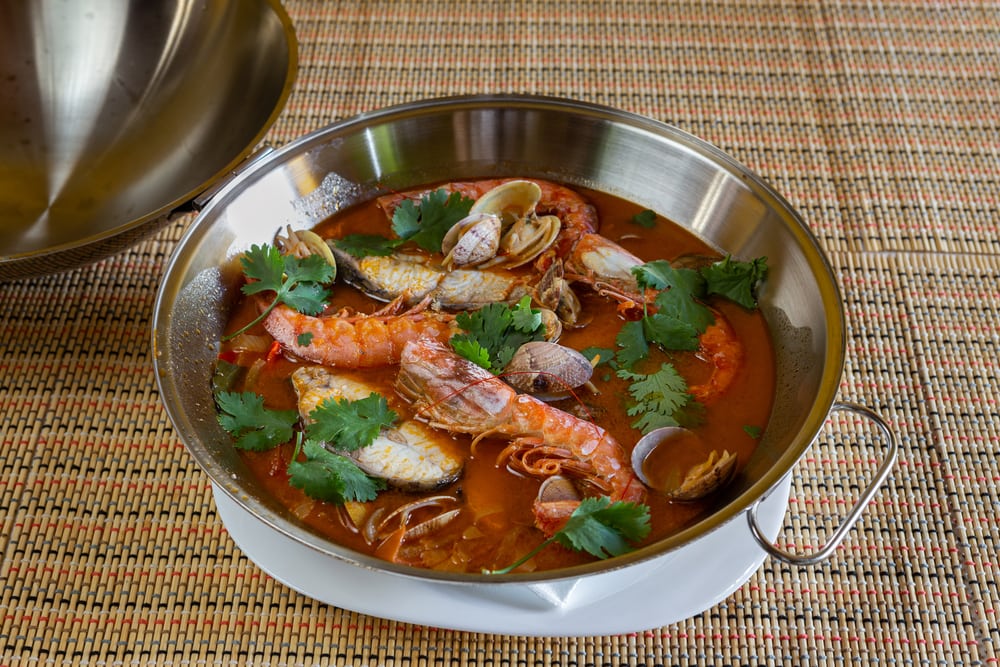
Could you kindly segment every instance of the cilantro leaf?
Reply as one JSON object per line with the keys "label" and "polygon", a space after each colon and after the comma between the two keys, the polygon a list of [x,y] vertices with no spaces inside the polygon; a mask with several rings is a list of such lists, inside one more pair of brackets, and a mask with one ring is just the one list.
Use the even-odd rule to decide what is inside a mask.
{"label": "cilantro leaf", "polygon": [[412,200],[405,200],[396,209],[393,214],[392,226],[394,231],[400,239],[411,241],[429,252],[440,252],[443,238],[447,232],[454,224],[468,215],[474,201],[458,192],[449,193],[442,188],[422,196],[419,204],[415,204]]}
{"label": "cilantro leaf", "polygon": [[370,445],[384,428],[390,427],[399,416],[388,408],[386,398],[374,392],[367,397],[357,400],[326,398],[314,410],[310,412],[306,432],[308,438],[331,443],[339,449],[350,451]]}
{"label": "cilantro leaf", "polygon": [[655,227],[657,217],[655,212],[647,209],[640,212],[632,216],[629,221],[634,224],[647,229]]}
{"label": "cilantro leaf", "polygon": [[368,256],[388,256],[402,243],[402,239],[390,239],[381,235],[367,234],[349,234],[333,242],[337,248],[354,257],[361,258]]}
{"label": "cilantro leaf", "polygon": [[677,269],[664,260],[658,260],[635,267],[632,271],[641,286],[660,290],[655,299],[656,313],[644,316],[642,331],[648,342],[655,343],[666,349],[692,350],[697,348],[697,337],[715,320],[712,311],[699,300],[706,295],[705,279],[696,271],[689,269]]}
{"label": "cilantro leaf", "polygon": [[244,294],[251,295],[269,291],[275,291],[275,298],[259,316],[240,329],[224,337],[223,341],[229,340],[248,330],[262,320],[280,303],[284,303],[297,310],[309,315],[319,314],[325,307],[325,302],[329,297],[329,292],[322,284],[332,282],[336,270],[318,255],[310,255],[304,258],[282,255],[276,247],[266,244],[252,246],[240,259],[244,274],[249,280],[240,288]]}
{"label": "cilantro leaf", "polygon": [[522,333],[531,335],[540,330],[544,333],[541,311],[530,307],[530,297],[524,296],[511,310],[511,324],[514,329]]}
{"label": "cilantro leaf", "polygon": [[278,289],[283,281],[284,264],[283,257],[277,247],[266,244],[262,246],[253,245],[240,259],[244,274],[257,281],[243,285],[242,290],[244,294],[253,294],[264,291]]}
{"label": "cilantro leaf", "polygon": [[[502,303],[491,303],[471,313],[458,313],[455,321],[466,333],[453,335],[450,342],[455,352],[495,374],[501,373],[521,345],[527,342],[543,340],[545,331],[540,312],[530,307],[530,297],[526,296],[512,307]],[[488,357],[488,365],[483,363]]]}
{"label": "cilantro leaf", "polygon": [[216,401],[221,413],[217,416],[220,426],[235,438],[235,446],[240,449],[256,451],[266,451],[293,438],[293,427],[299,417],[295,411],[282,411],[265,408],[263,397],[253,392],[238,393],[222,391],[216,394]]}
{"label": "cilantro leaf", "polygon": [[577,550],[582,550],[601,559],[624,554],[631,550],[631,543],[638,541],[647,536],[650,530],[648,506],[639,504],[620,501],[612,503],[608,497],[584,498],[571,515],[564,527],[554,535],[557,541],[564,546]]}
{"label": "cilantro leaf", "polygon": [[708,293],[722,295],[749,309],[753,309],[757,307],[755,292],[756,286],[765,278],[767,271],[767,257],[759,257],[749,262],[733,261],[731,257],[727,255],[724,259],[701,269],[700,273],[706,282]]}
{"label": "cilantro leaf", "polygon": [[664,363],[659,370],[651,374],[643,374],[632,372],[626,369],[620,369],[617,373],[620,378],[630,381],[629,392],[635,403],[627,409],[628,416],[640,416],[632,425],[644,434],[663,426],[678,426],[683,418],[682,411],[691,399],[685,380],[672,365]]}
{"label": "cilantro leaf", "polygon": [[317,254],[311,254],[301,258],[291,255],[283,255],[283,262],[284,273],[289,284],[286,288],[290,291],[302,285],[331,282],[334,277],[335,269],[321,256]]}
{"label": "cilantro leaf", "polygon": [[589,346],[580,351],[587,359],[593,363],[594,359],[598,359],[597,366],[607,364],[613,367],[617,365],[615,361],[615,350],[611,348],[606,348],[594,346]]}
{"label": "cilantro leaf", "polygon": [[632,544],[645,538],[650,532],[649,506],[621,501],[611,502],[608,497],[584,498],[562,528],[514,563],[504,568],[484,572],[488,574],[507,574],[526,562],[550,544],[556,542],[568,548],[589,553],[600,559],[622,555],[632,549]]}
{"label": "cilantro leaf", "polygon": [[763,430],[760,426],[752,425],[746,425],[742,427],[746,434],[753,439],[759,439],[763,431]]}
{"label": "cilantro leaf", "polygon": [[649,353],[649,347],[646,339],[641,321],[630,321],[623,325],[616,337],[616,343],[619,348],[617,352],[616,359],[619,365],[626,368],[631,368],[639,361],[646,358]]}
{"label": "cilantro leaf", "polygon": [[698,348],[699,344],[698,336],[699,332],[695,326],[688,322],[664,312],[658,312],[643,318],[642,323],[642,331],[648,341],[656,342],[666,349],[673,350],[694,350]]}
{"label": "cilantro leaf", "polygon": [[[329,297],[329,292],[320,284],[313,282],[299,282],[286,291],[282,300],[285,304],[306,315],[317,315],[322,312],[325,307],[325,299]],[[311,256],[322,261],[318,256]]]}
{"label": "cilantro leaf", "polygon": [[461,356],[471,361],[477,365],[487,370],[491,370],[494,367],[488,350],[469,334],[456,334],[450,339],[450,343],[455,352]]}
{"label": "cilantro leaf", "polygon": [[369,477],[352,461],[346,457],[330,452],[321,443],[308,438],[302,447],[302,452],[305,456],[305,461],[300,461],[296,455],[288,466],[289,482],[294,486],[301,489],[309,496],[316,499],[339,504],[349,501],[357,501],[362,502],[372,500],[376,497],[378,491],[386,487],[384,481]]}
{"label": "cilantro leaf", "polygon": [[690,269],[675,269],[665,262],[657,261],[658,266],[656,271],[642,273],[647,277],[656,276],[656,280],[664,279],[666,288],[657,295],[655,303],[658,312],[689,323],[700,333],[715,320],[711,310],[698,299],[705,297],[705,281],[698,272]]}

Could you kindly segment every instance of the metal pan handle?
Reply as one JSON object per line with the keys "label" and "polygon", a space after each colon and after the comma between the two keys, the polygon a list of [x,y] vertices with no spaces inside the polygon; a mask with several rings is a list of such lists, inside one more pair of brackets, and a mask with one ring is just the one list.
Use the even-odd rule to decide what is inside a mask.
{"label": "metal pan handle", "polygon": [[267,156],[274,152],[274,148],[267,144],[263,144],[230,171],[212,183],[198,195],[170,211],[167,215],[168,222],[173,222],[188,214],[200,212],[216,194],[245,171]]}
{"label": "metal pan handle", "polygon": [[758,508],[764,497],[757,501],[748,509],[747,516],[751,532],[758,543],[769,555],[785,563],[801,566],[811,566],[826,560],[841,544],[866,507],[889,475],[898,455],[898,449],[894,436],[885,421],[875,412],[864,406],[847,402],[838,402],[833,405],[831,411],[847,411],[867,418],[875,423],[878,427],[887,443],[887,454],[871,481],[840,525],[824,545],[809,555],[799,555],[790,553],[772,544],[760,528],[757,518]]}

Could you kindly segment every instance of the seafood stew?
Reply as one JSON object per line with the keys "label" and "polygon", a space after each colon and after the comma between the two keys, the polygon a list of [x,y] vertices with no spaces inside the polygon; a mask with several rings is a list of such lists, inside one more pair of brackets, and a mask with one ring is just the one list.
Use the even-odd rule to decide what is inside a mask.
{"label": "seafood stew", "polygon": [[[774,390],[774,358],[766,323],[755,307],[753,290],[767,272],[763,257],[740,263],[720,255],[689,232],[629,202],[606,194],[526,178],[435,185],[352,206],[310,230],[282,230],[269,248],[254,247],[243,259],[247,282],[223,338],[215,380],[221,422],[266,488],[306,524],[351,549],[405,565],[455,572],[533,571],[559,568],[613,555],[672,534],[714,510],[713,495],[748,459],[768,422]],[[643,435],[667,427],[684,435],[668,438],[633,468],[631,451]],[[588,543],[586,521],[612,537]]]}

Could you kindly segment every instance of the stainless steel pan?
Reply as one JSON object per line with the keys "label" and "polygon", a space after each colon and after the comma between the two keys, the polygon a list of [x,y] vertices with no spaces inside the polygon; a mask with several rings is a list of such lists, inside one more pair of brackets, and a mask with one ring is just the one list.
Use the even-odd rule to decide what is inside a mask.
{"label": "stainless steel pan", "polygon": [[[217,486],[243,508],[285,534],[327,554],[371,569],[450,583],[535,582],[594,575],[660,557],[695,540],[743,513],[753,522],[752,508],[787,475],[821,428],[834,405],[844,362],[844,321],[840,294],[826,259],[799,215],[757,176],[714,147],[675,128],[621,111],[562,100],[515,96],[458,98],[414,103],[353,118],[300,138],[250,169],[216,196],[191,226],[168,267],[156,302],[153,340],[156,369],[164,403],[180,437]],[[734,484],[721,495],[716,510],[682,532],[621,558],[559,571],[495,578],[425,572],[387,563],[354,553],[315,534],[260,489],[217,423],[209,379],[221,330],[239,286],[238,255],[254,243],[270,242],[283,225],[307,226],[344,207],[381,193],[436,181],[514,175],[544,178],[598,189],[630,199],[685,226],[716,247],[741,259],[767,255],[771,269],[760,301],[776,346],[778,379],[774,413],[757,450]],[[896,456],[891,434],[878,416],[858,406],[837,405],[875,420],[886,437],[888,452],[878,478],[883,479]],[[796,557],[775,551],[776,556],[792,560]]]}
{"label": "stainless steel pan", "polygon": [[158,229],[170,215],[238,165],[253,150],[282,109],[296,74],[297,58],[293,28],[278,0],[73,0],[0,0],[0,88],[0,280],[54,272],[82,265],[121,250]]}

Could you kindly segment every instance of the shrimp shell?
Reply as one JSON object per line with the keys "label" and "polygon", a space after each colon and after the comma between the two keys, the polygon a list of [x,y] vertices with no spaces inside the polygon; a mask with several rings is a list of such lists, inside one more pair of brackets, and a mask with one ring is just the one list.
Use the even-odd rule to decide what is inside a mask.
{"label": "shrimp shell", "polygon": [[[369,368],[397,364],[404,346],[409,342],[425,336],[444,343],[457,331],[453,315],[427,310],[421,307],[396,315],[371,315],[315,317],[300,313],[284,305],[279,305],[265,318],[264,325],[269,334],[288,352],[299,358],[319,364],[344,368]],[[311,334],[311,339],[306,344],[302,334]]]}
{"label": "shrimp shell", "polygon": [[[433,426],[453,432],[471,434],[478,438],[489,436],[507,437],[513,441],[511,452],[519,452],[520,458],[531,458],[530,449],[541,448],[541,458],[553,462],[549,467],[539,469],[557,473],[576,474],[591,487],[599,489],[613,500],[639,501],[644,495],[643,486],[637,479],[621,446],[605,429],[529,396],[518,394],[503,381],[432,340],[422,339],[407,344],[403,349],[396,389],[404,396],[412,400],[417,412]],[[542,530],[551,531],[555,526],[548,517],[545,522],[536,522]]]}

